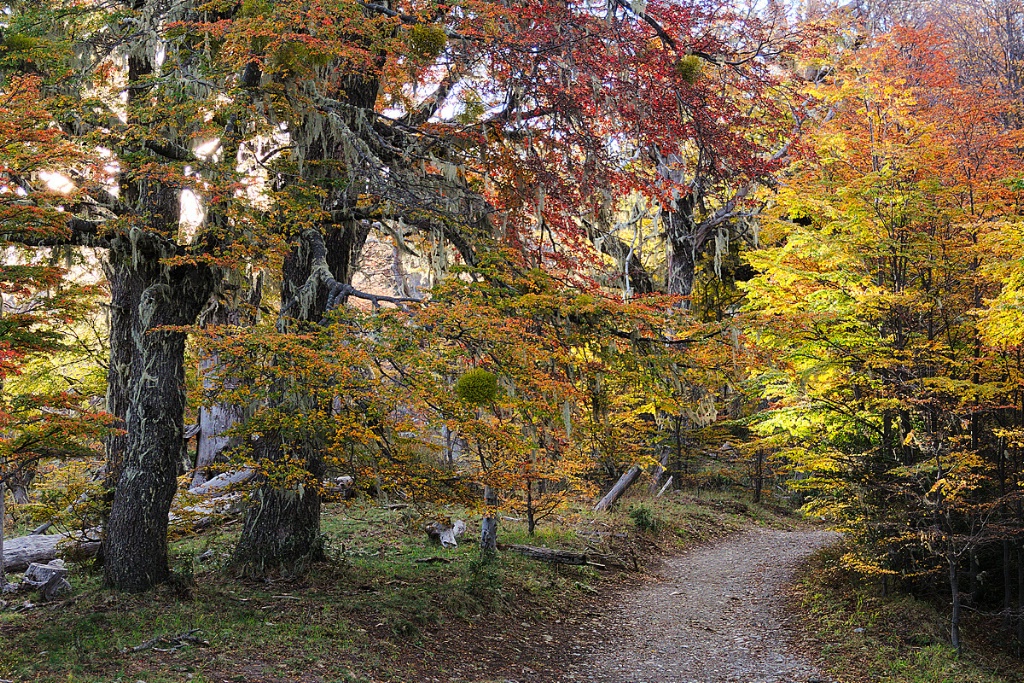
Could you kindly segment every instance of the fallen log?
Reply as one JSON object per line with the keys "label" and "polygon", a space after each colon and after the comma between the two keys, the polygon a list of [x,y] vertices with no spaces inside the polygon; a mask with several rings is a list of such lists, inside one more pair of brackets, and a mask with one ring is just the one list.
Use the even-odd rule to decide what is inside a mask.
{"label": "fallen log", "polygon": [[673,480],[673,476],[669,476],[665,483],[657,493],[656,497],[661,497],[665,492],[671,485]]}
{"label": "fallen log", "polygon": [[64,547],[58,547],[63,541],[68,553],[78,559],[84,559],[94,556],[99,549],[100,542],[91,540],[77,541],[64,534],[52,535],[31,535],[14,538],[4,542],[3,549],[3,562],[7,571],[16,572],[24,571],[33,563],[47,564],[64,551]]}
{"label": "fallen log", "polygon": [[635,482],[641,473],[641,469],[639,465],[635,465],[623,474],[612,488],[597,504],[594,509],[596,511],[603,511],[609,509],[614,502]]}
{"label": "fallen log", "polygon": [[189,489],[189,494],[199,495],[214,496],[224,495],[231,492],[230,487],[247,481],[255,476],[255,471],[250,468],[243,468],[243,469],[231,472],[225,472],[210,479],[198,486],[193,487]]}
{"label": "fallen log", "polygon": [[511,545],[499,544],[499,549],[513,552],[534,560],[550,563],[580,566],[592,566],[600,568],[607,567],[602,563],[594,562],[590,554],[570,551],[523,545]]}

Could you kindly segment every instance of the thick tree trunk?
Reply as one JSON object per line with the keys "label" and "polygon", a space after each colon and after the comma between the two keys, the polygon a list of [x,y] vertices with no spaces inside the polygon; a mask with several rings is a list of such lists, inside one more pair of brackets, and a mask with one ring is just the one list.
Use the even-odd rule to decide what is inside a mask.
{"label": "thick tree trunk", "polygon": [[108,384],[105,409],[114,419],[112,426],[115,430],[105,439],[107,488],[113,491],[120,477],[122,465],[128,445],[126,418],[132,394],[131,383],[137,356],[134,335],[142,294],[145,289],[159,280],[159,262],[153,258],[137,258],[130,241],[126,236],[115,239],[103,265],[109,285],[111,297],[109,319],[109,343]]}
{"label": "thick tree trunk", "polygon": [[29,489],[36,475],[37,468],[36,463],[32,462],[20,467],[8,477],[7,486],[11,493],[15,503],[19,505],[25,505],[30,502]]}
{"label": "thick tree trunk", "polygon": [[[199,412],[196,457],[191,488],[202,486],[209,478],[208,469],[219,459],[225,450],[235,445],[232,438],[225,433],[243,420],[243,415],[240,407],[218,403],[208,406],[202,406]],[[208,327],[230,325],[255,325],[256,317],[246,313],[244,309],[256,310],[262,299],[262,276],[251,279],[235,274],[234,278],[236,287],[242,292],[242,296],[231,301],[219,302],[215,309],[200,322]],[[218,354],[211,354],[200,361],[199,371],[204,390],[211,391],[220,386],[229,389],[237,388],[237,382],[223,375],[221,362]]]}
{"label": "thick tree trunk", "polygon": [[196,436],[197,440],[197,452],[194,472],[191,487],[201,486],[209,480],[209,469],[226,449],[232,446],[233,439],[225,434],[232,427],[239,423],[242,419],[241,411],[236,407],[223,404],[215,404],[208,407],[201,407],[199,415],[199,430]]}
{"label": "thick tree trunk", "polygon": [[[289,444],[291,453],[301,453],[306,475],[315,485],[281,490],[265,479],[251,497],[242,533],[234,555],[234,563],[246,576],[259,577],[270,571],[299,572],[309,563],[323,557],[319,518],[321,499],[316,487],[326,474],[321,444],[308,442],[299,444]],[[329,292],[324,283],[317,284],[317,269],[325,262],[332,276],[339,282],[350,283],[355,260],[368,234],[366,227],[354,225],[343,229],[333,229],[324,240],[313,239],[314,235],[304,234],[297,248],[285,259],[281,298],[283,315],[278,328],[284,331],[318,323],[326,312]],[[278,433],[267,433],[256,447],[256,458],[275,462],[284,460],[282,436]],[[299,409],[293,405],[280,405],[284,411]],[[314,284],[313,292],[302,290]]]}
{"label": "thick tree trunk", "polygon": [[[280,571],[287,574],[302,573],[309,563],[323,559],[323,549],[320,528],[320,494],[315,485],[303,486],[290,489],[281,489],[264,480],[250,497],[242,533],[234,555],[234,563],[244,575],[253,578],[263,577],[271,572]],[[256,447],[258,459],[281,460],[284,456],[279,434],[271,433],[262,437]],[[304,453],[304,469],[316,482],[322,479],[325,471],[322,456],[312,448]]]}
{"label": "thick tree trunk", "polygon": [[176,479],[184,448],[184,358],[185,332],[159,329],[164,326],[192,324],[213,292],[213,273],[206,266],[182,266],[171,269],[161,282],[150,285],[142,292],[133,337],[136,356],[132,369],[126,424],[128,438],[106,531],[103,550],[104,574],[107,585],[120,590],[142,591],[168,579],[167,531],[170,506],[176,490]]}
{"label": "thick tree trunk", "polygon": [[[681,232],[677,234],[670,233],[667,284],[668,293],[688,297],[692,295],[695,277],[697,253],[692,235]],[[691,303],[687,302],[685,306],[689,309]]]}

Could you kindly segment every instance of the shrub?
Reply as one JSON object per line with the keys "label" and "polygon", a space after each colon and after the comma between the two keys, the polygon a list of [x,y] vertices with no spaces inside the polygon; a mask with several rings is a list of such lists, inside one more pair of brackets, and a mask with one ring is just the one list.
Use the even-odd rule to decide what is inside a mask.
{"label": "shrub", "polygon": [[632,507],[628,513],[635,526],[642,532],[652,532],[657,530],[660,526],[661,522],[655,515],[653,509],[642,503]]}

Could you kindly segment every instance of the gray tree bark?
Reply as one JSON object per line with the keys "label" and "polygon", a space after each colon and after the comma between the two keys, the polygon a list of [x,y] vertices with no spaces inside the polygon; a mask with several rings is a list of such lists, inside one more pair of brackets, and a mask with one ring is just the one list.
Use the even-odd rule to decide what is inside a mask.
{"label": "gray tree bark", "polygon": [[[221,403],[203,406],[199,410],[196,457],[191,488],[202,486],[209,479],[208,470],[221,456],[225,450],[235,445],[234,440],[225,433],[241,422],[244,416],[240,407]],[[262,275],[252,280],[235,275],[235,280],[242,280],[239,288],[244,289],[242,300],[219,302],[214,310],[201,322],[206,326],[229,325],[255,325],[255,317],[249,315],[243,310],[243,306],[253,309],[259,306],[262,298]],[[211,391],[220,386],[229,389],[238,387],[230,377],[222,376],[222,364],[218,355],[214,353],[200,360],[199,371],[204,390]]]}
{"label": "gray tree bark", "polygon": [[608,492],[597,504],[594,509],[596,511],[603,511],[609,509],[614,502],[639,478],[642,469],[637,465],[635,465],[622,475],[613,487]]}
{"label": "gray tree bark", "polygon": [[8,571],[16,572],[23,571],[32,563],[46,563],[56,558],[59,544],[66,541],[73,544],[69,550],[77,557],[88,557],[96,553],[99,549],[100,543],[96,541],[69,541],[69,537],[63,534],[52,535],[28,535],[7,540],[4,546],[1,563],[5,566]]}
{"label": "gray tree bark", "polygon": [[5,514],[5,497],[2,488],[0,488],[0,590],[6,585],[6,552],[4,540]]}
{"label": "gray tree bark", "polygon": [[484,500],[485,504],[489,509],[489,514],[483,518],[481,526],[481,538],[480,543],[481,551],[485,553],[493,552],[497,550],[497,542],[498,520],[496,509],[498,502],[497,494],[490,486],[486,486],[484,492]]}

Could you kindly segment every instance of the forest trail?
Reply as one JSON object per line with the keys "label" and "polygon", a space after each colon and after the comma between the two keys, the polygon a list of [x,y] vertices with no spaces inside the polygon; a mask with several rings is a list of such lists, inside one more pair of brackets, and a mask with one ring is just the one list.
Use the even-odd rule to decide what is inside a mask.
{"label": "forest trail", "polygon": [[791,531],[754,528],[709,545],[700,546],[665,561],[654,582],[621,594],[621,608],[598,617],[574,645],[582,655],[573,668],[570,680],[603,683],[807,683],[829,680],[789,646],[800,641],[783,609],[785,587],[800,561],[817,549],[836,540],[836,535],[825,531],[801,529]]}

